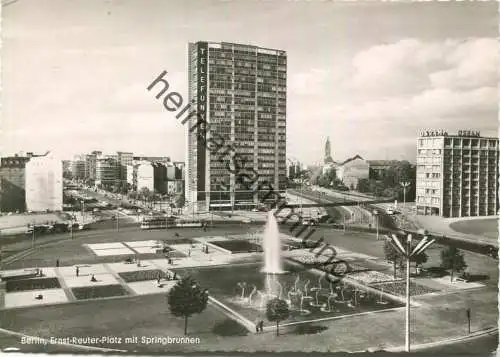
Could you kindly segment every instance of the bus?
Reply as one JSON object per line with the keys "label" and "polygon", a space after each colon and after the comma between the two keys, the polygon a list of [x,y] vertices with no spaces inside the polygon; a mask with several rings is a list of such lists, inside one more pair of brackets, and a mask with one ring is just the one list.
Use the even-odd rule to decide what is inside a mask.
{"label": "bus", "polygon": [[202,227],[203,225],[203,223],[201,221],[197,220],[179,220],[175,222],[175,227]]}
{"label": "bus", "polygon": [[148,229],[163,229],[179,227],[202,227],[202,222],[195,220],[176,220],[174,216],[168,217],[156,216],[150,217],[145,217],[141,223],[141,229],[147,230]]}
{"label": "bus", "polygon": [[144,217],[141,223],[141,229],[165,229],[172,225],[173,222],[166,217],[158,216],[150,216],[148,217]]}

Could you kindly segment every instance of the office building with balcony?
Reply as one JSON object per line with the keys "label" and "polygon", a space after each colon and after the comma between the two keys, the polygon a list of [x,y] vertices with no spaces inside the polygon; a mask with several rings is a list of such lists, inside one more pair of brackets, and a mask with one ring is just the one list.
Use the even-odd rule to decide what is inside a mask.
{"label": "office building with balcony", "polygon": [[62,161],[55,158],[49,155],[49,156],[32,157],[26,164],[25,171],[26,203],[26,209],[33,212],[52,211],[61,211],[63,203],[63,176]]}
{"label": "office building with balcony", "polygon": [[[284,196],[286,185],[286,97],[287,56],[285,51],[231,43],[198,42],[189,44],[188,53],[189,83],[189,103],[193,102],[196,115],[190,116],[186,123],[187,153],[185,180],[186,200],[193,204],[194,210],[233,209],[241,209],[254,207],[266,197],[274,201],[276,196],[269,195],[270,187]],[[231,148],[238,158],[237,168],[229,164],[231,154],[225,155],[207,147],[203,138],[216,140]],[[252,179],[246,181],[242,178],[244,173]],[[205,122],[199,126],[200,119]]]}
{"label": "office building with balcony", "polygon": [[464,217],[496,215],[499,208],[498,198],[499,158],[499,139],[492,137],[481,137],[478,131],[462,130],[456,135],[449,135],[444,131],[426,131],[420,134],[417,144],[417,161],[416,200],[417,214],[424,215],[433,215],[445,217]]}
{"label": "office building with balcony", "polygon": [[113,156],[107,156],[96,159],[96,177],[95,184],[103,186],[108,187],[116,184],[119,179],[118,173],[119,173],[118,167],[119,167],[117,159]]}

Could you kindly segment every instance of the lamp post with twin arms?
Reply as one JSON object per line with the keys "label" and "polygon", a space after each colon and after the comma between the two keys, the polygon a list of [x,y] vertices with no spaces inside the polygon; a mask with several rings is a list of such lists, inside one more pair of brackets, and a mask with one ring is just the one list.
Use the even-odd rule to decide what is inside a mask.
{"label": "lamp post with twin arms", "polygon": [[406,193],[407,189],[411,184],[410,182],[406,181],[402,182],[400,182],[400,184],[403,188],[403,205],[407,204],[406,203]]}
{"label": "lamp post with twin arms", "polygon": [[405,331],[405,348],[406,352],[410,352],[410,264],[411,258],[421,253],[427,249],[435,240],[433,239],[429,240],[427,236],[424,236],[422,240],[412,249],[412,235],[410,234],[407,235],[405,244],[402,243],[398,237],[394,234],[391,236],[387,236],[388,241],[390,242],[399,253],[401,253],[406,260],[406,308]]}

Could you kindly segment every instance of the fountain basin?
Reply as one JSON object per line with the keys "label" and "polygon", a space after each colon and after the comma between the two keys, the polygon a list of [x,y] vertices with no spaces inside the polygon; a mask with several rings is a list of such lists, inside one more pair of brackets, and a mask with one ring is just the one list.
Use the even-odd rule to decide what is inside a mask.
{"label": "fountain basin", "polygon": [[[401,302],[389,299],[369,291],[364,291],[365,297],[359,301],[357,306],[350,307],[346,304],[351,298],[346,291],[344,302],[340,291],[349,289],[354,290],[355,286],[346,282],[338,282],[339,290],[335,286],[330,287],[328,283],[323,282],[323,288],[316,291],[310,292],[312,288],[317,288],[318,274],[289,263],[284,262],[284,270],[287,274],[271,274],[272,277],[277,279],[282,287],[281,299],[290,301],[291,314],[287,322],[304,322],[319,318],[324,318],[344,316],[365,312],[390,309],[405,306]],[[266,275],[260,272],[262,266],[258,263],[237,265],[201,268],[171,269],[181,276],[189,274],[194,278],[205,288],[209,289],[211,296],[251,321],[262,316],[265,306],[262,302],[262,295],[266,296],[266,300],[280,293],[278,288],[270,294],[266,294]],[[241,299],[242,290],[237,284],[245,281],[246,287],[244,294],[245,299]],[[254,284],[258,292],[254,293],[250,304],[248,298]],[[307,281],[311,281],[306,296],[304,286]],[[328,299],[330,299],[331,310],[323,308],[324,304],[328,304]],[[332,289],[338,296],[335,300],[331,293]],[[316,292],[318,292],[318,301],[316,305]],[[385,304],[378,303],[381,299]],[[316,306],[311,306],[313,301]],[[357,290],[363,290],[360,286]],[[301,298],[303,305],[301,309]]]}

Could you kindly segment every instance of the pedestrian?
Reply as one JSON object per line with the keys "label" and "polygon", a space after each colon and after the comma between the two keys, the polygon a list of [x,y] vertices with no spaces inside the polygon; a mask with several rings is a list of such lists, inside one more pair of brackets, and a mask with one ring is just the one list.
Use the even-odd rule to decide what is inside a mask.
{"label": "pedestrian", "polygon": [[79,275],[79,268],[77,265],[76,270],[76,277],[80,276]]}
{"label": "pedestrian", "polygon": [[260,320],[259,325],[260,332],[263,332],[264,321],[262,320]]}
{"label": "pedestrian", "polygon": [[191,255],[191,249],[188,249],[188,257],[192,256]]}
{"label": "pedestrian", "polygon": [[256,333],[259,333],[259,329],[260,325],[259,326],[260,322],[258,320],[255,325]]}
{"label": "pedestrian", "polygon": [[60,262],[59,264],[59,259],[57,259],[56,262],[56,267],[59,267],[60,265],[59,266]]}

